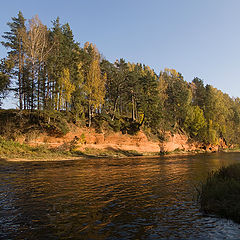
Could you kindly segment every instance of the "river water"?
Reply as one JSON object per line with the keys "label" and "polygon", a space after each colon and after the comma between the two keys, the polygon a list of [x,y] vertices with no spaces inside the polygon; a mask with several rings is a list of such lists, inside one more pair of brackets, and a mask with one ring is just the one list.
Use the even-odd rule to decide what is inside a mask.
{"label": "river water", "polygon": [[208,172],[223,166],[240,161],[240,153],[217,153],[215,154],[202,154],[190,156],[170,156],[154,158],[100,159],[89,159],[69,161],[45,162],[0,162],[0,239],[145,239],[240,239],[240,225],[229,220],[203,215],[199,210],[199,205],[196,200],[196,188],[207,176]]}

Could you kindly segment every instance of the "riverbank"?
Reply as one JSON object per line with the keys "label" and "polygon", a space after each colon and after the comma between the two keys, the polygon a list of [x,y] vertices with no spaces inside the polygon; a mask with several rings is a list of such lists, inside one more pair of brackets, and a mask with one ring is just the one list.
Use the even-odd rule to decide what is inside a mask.
{"label": "riverbank", "polygon": [[220,169],[210,174],[209,175],[206,181],[202,186],[200,190],[200,202],[202,211],[208,214],[214,214],[218,216],[234,220],[236,222],[240,223],[240,164],[234,164],[229,166],[220,168]]}
{"label": "riverbank", "polygon": [[41,144],[43,145],[33,146],[26,144],[11,140],[5,140],[4,138],[0,138],[0,159],[8,161],[48,161],[71,160],[87,158],[113,158],[136,157],[142,157],[140,156],[149,157],[154,157],[162,155],[174,155],[193,154],[205,151],[185,151],[177,149],[173,151],[169,152],[164,152],[160,153],[160,151],[156,152],[137,152],[134,148],[127,150],[123,148],[117,147],[111,147],[104,148],[101,145],[100,147],[96,144],[95,148],[90,148],[86,147],[79,150],[79,147],[77,143],[73,144],[65,144],[63,149],[63,146],[56,148],[52,148],[47,145]]}
{"label": "riverbank", "polygon": [[183,134],[176,134],[170,135],[168,132],[165,137],[165,141],[161,142],[155,138],[150,139],[141,131],[134,135],[118,133],[96,133],[94,129],[80,128],[75,128],[63,137],[50,136],[45,133],[40,133],[30,140],[28,140],[23,136],[19,137],[16,141],[10,140],[0,137],[0,158],[10,161],[50,161],[69,160],[85,158],[115,158],[149,156],[151,157],[163,155],[176,155],[191,154],[211,152],[215,152],[219,149],[213,148],[205,148],[199,143],[191,141]]}
{"label": "riverbank", "polygon": [[[50,126],[47,122],[45,114],[45,121],[37,119],[42,116],[35,114],[31,115],[32,121],[29,120],[30,117],[24,113],[16,112],[2,111],[2,120],[3,127],[0,132],[0,158],[5,159],[11,159],[40,160],[51,159],[55,160],[81,158],[100,158],[104,157],[115,158],[142,156],[154,156],[174,154],[192,154],[204,152],[218,152],[216,151],[227,149],[227,144],[220,138],[217,145],[207,145],[192,139],[179,129],[174,132],[162,132],[160,131],[154,134],[149,129],[145,128],[137,130],[133,133],[112,130],[108,127],[102,128],[91,128],[80,126],[70,122],[64,121],[64,125],[59,119],[62,119],[58,116],[57,120],[52,117]],[[4,126],[3,119],[7,120]]]}
{"label": "riverbank", "polygon": [[[205,154],[211,152],[201,151],[176,151],[168,152],[161,154],[158,153],[154,154],[142,154],[132,151],[120,151],[108,152],[104,151],[100,152],[97,152],[91,151],[90,148],[88,152],[79,152],[75,153],[65,152],[59,152],[55,153],[55,152],[36,154],[37,153],[31,154],[23,154],[25,153],[17,154],[1,155],[0,160],[0,161],[17,162],[43,161],[67,161],[71,160],[94,159],[99,159],[106,158],[112,159],[133,158],[137,157],[138,158],[144,158],[167,157],[171,157],[187,155]],[[225,152],[240,152],[239,150],[237,151],[222,151]]]}
{"label": "riverbank", "polygon": [[85,126],[86,124],[73,122],[71,118],[66,113],[56,112],[51,113],[43,112],[32,112],[13,110],[0,110],[2,128],[0,128],[0,157],[10,159],[20,158],[23,159],[61,159],[77,157],[112,157],[155,156],[179,153],[178,154],[221,151],[229,147],[223,139],[218,139],[215,145],[205,144],[189,137],[182,127],[166,131],[161,129],[153,131],[149,128],[145,127],[141,127],[135,122],[125,119],[121,128],[113,128],[111,121],[95,119],[95,121],[91,128]]}

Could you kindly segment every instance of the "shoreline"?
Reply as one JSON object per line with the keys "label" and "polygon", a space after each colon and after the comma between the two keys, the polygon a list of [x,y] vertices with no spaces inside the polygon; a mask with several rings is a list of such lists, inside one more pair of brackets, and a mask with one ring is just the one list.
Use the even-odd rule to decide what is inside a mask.
{"label": "shoreline", "polygon": [[100,155],[94,154],[96,155],[90,155],[84,154],[81,156],[71,156],[67,156],[64,154],[53,157],[54,156],[26,156],[16,157],[18,156],[10,157],[0,157],[0,163],[1,161],[10,162],[44,162],[65,161],[74,161],[86,159],[113,159],[134,158],[155,158],[183,156],[190,155],[204,154],[223,153],[227,153],[238,152],[240,153],[239,149],[235,150],[231,150],[227,149],[216,152],[216,151],[211,152],[209,151],[182,151],[176,152],[174,151],[163,154],[153,153],[144,155],[144,153],[142,154],[137,154],[129,156],[130,155],[113,156],[115,155]]}

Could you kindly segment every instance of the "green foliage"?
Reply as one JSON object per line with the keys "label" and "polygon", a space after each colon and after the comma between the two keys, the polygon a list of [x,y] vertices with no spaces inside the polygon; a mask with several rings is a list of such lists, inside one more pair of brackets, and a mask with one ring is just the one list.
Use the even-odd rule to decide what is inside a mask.
{"label": "green foliage", "polygon": [[10,156],[13,154],[21,154],[19,155],[26,153],[30,153],[32,148],[27,145],[18,143],[18,142],[11,140],[6,140],[2,137],[0,137],[0,155],[3,156],[7,155]]}
{"label": "green foliage", "polygon": [[234,164],[227,167],[223,167],[217,171],[210,173],[205,183],[201,187],[199,193],[199,197],[201,205],[201,209],[206,213],[215,214],[222,217],[229,218],[237,222],[240,222],[240,164]]}
{"label": "green foliage", "polygon": [[166,120],[167,121],[171,124],[174,125],[178,125],[183,128],[184,123],[189,107],[191,103],[192,95],[189,86],[180,73],[176,72],[176,70],[172,69],[165,69],[165,71],[160,73],[160,78],[162,78],[167,85],[165,92],[167,97],[164,103],[165,112],[164,112]]}
{"label": "green foliage", "polygon": [[106,117],[106,115],[100,114],[96,114],[96,115],[93,120],[92,125],[98,133],[102,133],[105,128],[108,128],[108,123],[107,123],[109,119],[109,118]]}
{"label": "green foliage", "polygon": [[198,106],[202,109],[203,109],[206,103],[206,89],[202,80],[201,79],[196,77],[197,78],[194,78],[191,84],[193,99],[192,98],[193,104],[194,106]]}
{"label": "green foliage", "polygon": [[86,144],[86,138],[84,133],[82,133],[78,142],[81,144]]}
{"label": "green foliage", "polygon": [[209,143],[213,144],[217,144],[218,139],[217,134],[217,132],[214,128],[213,123],[212,125],[212,120],[209,120],[208,129],[208,138],[207,138]]}
{"label": "green foliage", "polygon": [[2,59],[0,62],[0,107],[2,103],[2,101],[1,100],[6,96],[8,91],[8,87],[10,86],[10,79],[13,69],[13,61],[9,59]]}
{"label": "green foliage", "polygon": [[31,122],[32,122],[41,126],[41,128],[45,129],[49,134],[59,136],[59,137],[62,136],[66,135],[70,130],[67,123],[67,118],[65,114],[60,112],[54,111],[56,112],[39,112],[31,113],[30,118],[31,116]]}
{"label": "green foliage", "polygon": [[23,65],[24,59],[23,44],[21,34],[25,29],[25,19],[21,11],[20,10],[17,16],[18,17],[12,17],[12,22],[8,22],[7,25],[9,26],[10,30],[6,32],[2,36],[5,41],[1,41],[2,45],[8,49],[8,55],[7,59],[11,61],[12,64],[11,69],[13,69],[13,71],[9,71],[5,69],[8,73],[8,77],[10,77],[13,85],[17,86],[18,87],[14,89],[15,94],[18,96],[19,100],[19,106],[21,110],[23,106],[23,89],[27,90],[24,77],[24,67]]}
{"label": "green foliage", "polygon": [[206,119],[205,121],[203,110],[198,106],[194,106],[189,108],[187,114],[184,125],[187,132],[189,132],[190,136],[193,137],[200,136],[206,125]]}
{"label": "green foliage", "polygon": [[46,145],[42,145],[35,147],[30,147],[29,145],[25,144],[20,144],[19,142],[11,140],[7,140],[2,137],[0,137],[0,154],[1,158],[6,158],[4,157],[11,158],[27,158],[25,157],[32,159],[54,159],[58,158],[63,159],[63,158],[71,156],[71,152],[67,152],[63,150],[57,149],[49,149]]}
{"label": "green foliage", "polygon": [[36,131],[45,131],[52,135],[58,136],[62,136],[69,132],[69,128],[67,122],[68,119],[66,113],[56,112],[58,111],[52,112],[46,112],[42,111],[28,112],[26,111],[20,112],[16,110],[0,110],[0,123],[2,127],[0,129],[0,135],[5,136],[11,139],[15,140],[18,135],[27,134]]}
{"label": "green foliage", "polygon": [[1,99],[4,98],[5,92],[6,94],[7,87],[9,84],[9,77],[5,74],[1,72],[0,73],[0,107],[1,105]]}
{"label": "green foliage", "polygon": [[136,134],[140,129],[140,124],[138,122],[134,121],[130,118],[124,118],[122,122],[121,121],[121,126],[120,130],[121,130],[123,134],[127,134],[125,133],[132,135]]}
{"label": "green foliage", "polygon": [[109,125],[113,130],[113,131],[117,132],[121,131],[122,126],[124,122],[123,119],[114,118],[114,120],[109,121]]}

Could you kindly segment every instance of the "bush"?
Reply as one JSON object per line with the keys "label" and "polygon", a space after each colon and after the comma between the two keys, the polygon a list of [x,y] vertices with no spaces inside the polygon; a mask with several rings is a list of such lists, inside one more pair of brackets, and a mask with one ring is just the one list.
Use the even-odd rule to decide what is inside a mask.
{"label": "bush", "polygon": [[6,137],[6,138],[16,140],[17,136],[25,134],[29,135],[35,131],[39,132],[40,131],[47,131],[50,135],[62,136],[69,132],[67,121],[71,118],[64,112],[51,111],[34,111],[30,112],[26,110],[21,111],[17,110],[0,110],[0,124],[1,126],[0,131],[0,135]]}
{"label": "bush", "polygon": [[51,112],[40,112],[38,118],[38,124],[43,128],[50,134],[58,136],[63,136],[69,132],[70,130],[67,123],[69,116],[65,116],[64,112],[61,112],[53,111]]}
{"label": "bush", "polygon": [[11,140],[5,140],[4,138],[0,137],[0,155],[2,156],[11,155],[9,156],[16,155],[20,155],[28,153],[30,153],[32,149],[31,147],[25,144],[21,144],[15,141]]}
{"label": "bush", "polygon": [[92,120],[92,127],[94,127],[96,131],[96,132],[101,133],[102,133],[104,129],[108,129],[109,125],[108,126],[109,118],[104,114],[105,115],[101,114],[97,114]]}
{"label": "bush", "polygon": [[115,132],[119,132],[121,129],[121,125],[122,127],[123,120],[115,118],[113,121],[109,121],[109,125],[113,130]]}
{"label": "bush", "polygon": [[201,206],[201,210],[206,213],[213,214],[219,215],[217,216],[228,218],[240,223],[240,164],[234,164],[227,167],[223,167],[215,172],[210,173],[206,181],[202,186],[199,193],[199,198]]}
{"label": "bush", "polygon": [[120,131],[124,134],[129,133],[127,134],[133,135],[137,133],[140,129],[140,124],[136,121],[134,121],[130,118],[124,117],[126,118],[120,119]]}

